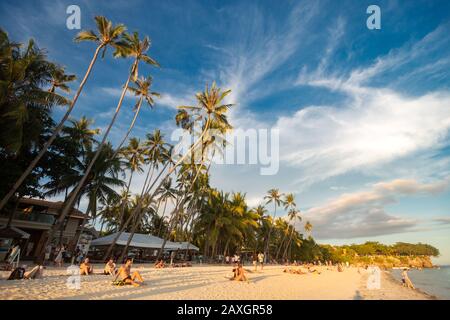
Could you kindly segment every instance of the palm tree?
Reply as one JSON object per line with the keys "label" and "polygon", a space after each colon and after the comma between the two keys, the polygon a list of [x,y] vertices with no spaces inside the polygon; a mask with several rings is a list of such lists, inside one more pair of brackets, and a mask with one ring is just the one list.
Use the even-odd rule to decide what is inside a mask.
{"label": "palm tree", "polygon": [[[280,206],[282,202],[282,195],[279,191],[278,189],[270,189],[267,194],[264,198],[266,201],[267,199],[266,204],[273,203],[274,205],[274,211],[273,218],[275,221],[277,206]],[[266,259],[270,258],[268,256],[270,248],[270,238],[272,230],[272,227],[271,227],[268,234],[267,241],[265,248],[265,255]]]}
{"label": "palm tree", "polygon": [[[161,216],[162,219],[165,215],[167,204],[169,200],[172,201],[176,198],[177,193],[176,189],[172,187],[172,180],[173,179],[169,178],[165,180],[164,181],[161,187],[157,192],[159,195],[159,202],[164,202],[163,210]],[[159,228],[157,236],[159,237],[161,233],[161,228]]]}
{"label": "palm tree", "polygon": [[119,38],[126,29],[124,25],[120,24],[113,26],[112,22],[101,16],[96,16],[95,18],[98,34],[93,31],[83,31],[79,33],[75,39],[76,42],[85,41],[92,41],[96,43],[97,47],[86,72],[66,112],[54,130],[52,135],[43,146],[38,154],[29,165],[10,190],[2,199],[0,203],[0,210],[1,210],[32,171],[62,130],[66,121],[71,113],[80,95],[96,61],[101,50],[103,50],[102,57],[104,55],[108,46],[111,46],[119,50],[122,45],[118,42]]}
{"label": "palm tree", "polygon": [[[142,200],[147,199],[143,196],[148,193],[148,189],[151,189],[154,184],[162,174],[164,170],[160,172],[154,183],[149,186],[151,178],[155,169],[157,169],[159,164],[167,160],[166,165],[169,165],[168,156],[171,152],[167,149],[169,145],[165,142],[160,130],[156,129],[152,134],[147,134],[147,138],[144,144],[146,149],[145,154],[147,157],[146,161],[149,165],[144,183],[142,187],[140,196],[137,200]],[[133,216],[141,210],[142,204],[138,203],[138,205],[134,207],[131,213],[123,225],[117,233],[111,244],[105,254],[103,259],[107,259],[111,253],[117,241],[122,233],[127,227],[132,220]],[[131,241],[131,236],[128,240]],[[154,200],[151,198],[150,202]]]}
{"label": "palm tree", "polygon": [[76,144],[80,147],[81,154],[84,156],[88,151],[92,150],[93,144],[97,142],[94,137],[100,133],[100,129],[96,128],[91,130],[90,126],[94,123],[94,121],[83,116],[80,120],[70,120],[71,126],[69,127],[65,126],[61,131],[72,140]]}
{"label": "palm tree", "polygon": [[302,221],[302,219],[300,215],[300,211],[295,208],[291,208],[288,213],[289,222],[293,222],[291,231],[289,241],[285,249],[283,256],[284,257],[286,258],[288,250],[288,248],[290,248],[292,243],[292,239],[295,229],[295,220]]}
{"label": "palm tree", "polygon": [[124,196],[122,198],[122,202],[119,219],[120,223],[122,221],[124,213],[127,200],[129,196],[129,191],[133,177],[135,172],[144,172],[142,167],[145,162],[145,155],[147,152],[146,148],[141,144],[139,139],[135,138],[131,138],[127,147],[120,151],[126,160],[126,164],[130,171],[130,176],[126,188]]}
{"label": "palm tree", "polygon": [[67,93],[70,93],[70,89],[67,84],[69,82],[75,81],[77,76],[73,75],[69,75],[65,73],[65,71],[64,67],[59,67],[55,66],[51,73],[51,87],[49,88],[49,92],[54,93],[55,93],[56,89],[57,88]]}
{"label": "palm tree", "polygon": [[[79,183],[71,193],[71,196],[65,203],[61,213],[54,227],[56,228],[60,226],[71,209],[82,187],[90,173],[102,149],[105,144],[110,131],[115,122],[121,108],[127,89],[132,78],[137,78],[137,73],[139,62],[143,61],[148,64],[159,66],[156,62],[146,54],[150,46],[150,41],[148,37],[146,37],[141,41],[138,36],[137,32],[134,32],[132,36],[125,33],[124,36],[125,41],[120,43],[116,48],[115,57],[132,57],[134,58],[129,75],[125,83],[113,117],[110,122],[97,149],[97,151],[94,155],[83,176]],[[51,236],[53,231],[49,232]]]}
{"label": "palm tree", "polygon": [[117,148],[120,148],[128,137],[132,130],[135,124],[135,122],[138,116],[144,99],[150,107],[153,107],[154,103],[153,97],[160,97],[160,94],[156,92],[150,91],[150,88],[152,84],[152,78],[150,76],[146,78],[142,77],[135,81],[136,87],[129,87],[128,90],[134,93],[139,98],[134,108],[134,116],[132,121],[124,137]]}
{"label": "palm tree", "polygon": [[313,226],[308,220],[305,224],[304,228],[307,233],[309,234],[309,238],[311,238],[311,233]]}
{"label": "palm tree", "polygon": [[65,105],[69,103],[66,98],[56,93],[52,93],[42,88],[50,83],[52,71],[57,67],[47,60],[45,52],[37,47],[34,41],[30,40],[23,50],[20,44],[11,44],[6,33],[0,29],[0,49],[2,53],[0,69],[0,140],[0,146],[5,153],[17,155],[26,149],[36,149],[41,145],[42,131],[47,128],[53,105]]}
{"label": "palm tree", "polygon": [[[284,195],[284,202],[283,200],[284,208],[284,209],[289,211],[290,210],[294,209],[296,206],[295,200],[295,196],[291,193]],[[281,252],[282,247],[286,239],[288,234],[285,234],[278,248],[276,256],[276,259],[278,259],[279,255]]]}
{"label": "palm tree", "polygon": [[[84,181],[83,186],[80,190],[75,200],[79,202],[82,196],[88,197],[88,205],[86,210],[86,214],[91,216],[91,218],[95,218],[97,214],[97,207],[98,201],[105,203],[108,199],[119,196],[114,188],[123,187],[124,183],[118,176],[121,170],[121,164],[119,159],[112,159],[111,157],[114,151],[111,145],[107,144],[100,154],[99,159],[95,164],[88,178]],[[91,161],[92,157],[96,154],[96,150],[93,151],[88,151],[86,157],[83,161],[78,161],[78,166],[69,171],[60,179],[56,185],[51,181],[43,186],[48,190],[45,195],[54,196],[78,185],[82,178],[86,167]],[[57,231],[62,229],[64,220],[62,220],[58,228],[53,229],[53,236]],[[74,190],[73,188],[68,197],[73,196]],[[84,224],[84,218],[82,226]]]}

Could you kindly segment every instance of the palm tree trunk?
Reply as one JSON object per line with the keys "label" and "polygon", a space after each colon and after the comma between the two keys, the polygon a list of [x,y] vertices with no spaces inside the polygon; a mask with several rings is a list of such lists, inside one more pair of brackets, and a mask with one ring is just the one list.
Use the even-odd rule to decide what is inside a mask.
{"label": "palm tree trunk", "polygon": [[288,244],[288,245],[285,249],[283,256],[283,257],[287,258],[287,254],[288,250],[290,247],[292,242],[292,238],[294,230],[295,229],[293,225],[292,228],[289,241]]}
{"label": "palm tree trunk", "polygon": [[[142,205],[142,198],[143,192],[146,188],[147,179],[150,175],[151,169],[149,168],[147,175],[146,180],[144,183],[141,193],[141,198],[137,205],[137,208],[135,208],[119,231],[116,235],[108,249],[103,258],[104,260],[108,258],[121,234],[123,233],[125,229],[132,220],[132,219],[134,215],[137,211],[139,207],[139,211]],[[162,174],[169,163],[170,162],[168,162],[161,171],[156,178],[152,185],[153,186],[154,184],[159,178]],[[152,200],[151,198],[150,201]]]}
{"label": "palm tree trunk", "polygon": [[[273,228],[274,222],[275,224],[276,209],[277,207],[275,202],[274,204],[275,210],[274,208],[273,222],[270,226],[268,234],[266,246],[265,251],[265,259],[270,262],[270,257],[269,258],[270,250],[270,241],[271,233]],[[268,258],[269,260],[267,260]]]}
{"label": "palm tree trunk", "polygon": [[[163,221],[166,210],[167,200],[166,200],[164,204],[163,211],[161,218],[161,221]],[[160,237],[162,229],[162,227],[163,223],[161,223],[159,228],[157,236]]]}
{"label": "palm tree trunk", "polygon": [[281,250],[286,239],[287,235],[286,232],[283,237],[282,241],[279,246],[277,250],[276,256],[275,259],[278,260],[279,255],[281,252]]}
{"label": "palm tree trunk", "polygon": [[138,106],[132,121],[125,135],[120,143],[117,148],[116,151],[112,157],[113,160],[117,155],[120,149],[125,142],[132,130],[134,126],[138,115],[140,111],[143,99],[143,97],[141,96],[139,101]]}
{"label": "palm tree trunk", "polygon": [[[116,108],[115,113],[103,137],[101,142],[98,147],[82,178],[76,187],[73,193],[65,205],[59,217],[58,218],[57,222],[54,226],[50,231],[50,238],[54,233],[57,228],[64,220],[67,215],[70,211],[81,189],[85,182],[102,150],[111,129],[115,122],[121,108],[123,100],[133,73],[131,71],[122,91],[118,104]],[[136,59],[132,66],[133,71],[138,62]],[[45,248],[48,244],[47,242]]]}
{"label": "palm tree trunk", "polygon": [[11,225],[14,218],[14,217],[19,205],[19,199],[21,198],[18,198],[12,211],[9,216],[7,223],[6,228],[9,228]]}
{"label": "palm tree trunk", "polygon": [[122,222],[125,210],[125,207],[127,203],[129,191],[132,180],[134,174],[134,170],[131,170],[130,172],[130,176],[126,189],[125,199],[122,200],[121,206],[121,210],[119,216],[119,229],[121,228],[122,224]]}
{"label": "palm tree trunk", "polygon": [[69,107],[50,138],[44,145],[38,154],[29,165],[10,190],[2,199],[0,203],[0,212],[6,204],[13,195],[32,171],[42,157],[47,151],[63,128],[65,122],[68,118],[71,113],[86,82],[97,59],[98,55],[100,51],[105,45],[101,45],[96,48],[93,58],[90,63],[83,79]]}

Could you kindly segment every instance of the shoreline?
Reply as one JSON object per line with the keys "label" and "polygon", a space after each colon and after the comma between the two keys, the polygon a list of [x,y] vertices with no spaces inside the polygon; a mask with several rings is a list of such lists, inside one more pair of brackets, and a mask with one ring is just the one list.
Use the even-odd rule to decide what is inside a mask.
{"label": "shoreline", "polygon": [[7,272],[0,272],[0,299],[52,299],[56,300],[67,299],[72,300],[113,299],[166,300],[261,300],[364,300],[433,300],[437,298],[420,291],[405,288],[386,271],[381,272],[381,288],[377,290],[367,290],[367,279],[369,275],[367,271],[355,267],[345,268],[343,272],[338,272],[334,269],[329,271],[325,266],[317,267],[321,274],[308,274],[300,275],[283,273],[284,266],[266,266],[263,271],[253,271],[253,266],[245,266],[249,282],[237,282],[226,279],[231,270],[231,266],[201,265],[185,268],[174,268],[156,269],[152,266],[146,265],[137,265],[132,269],[140,272],[146,281],[146,285],[136,288],[129,286],[116,287],[112,285],[110,276],[106,276],[99,274],[104,265],[95,265],[95,275],[81,277],[80,289],[69,289],[66,284],[68,277],[65,268],[55,268],[51,267],[45,270],[44,279],[6,281]]}
{"label": "shoreline", "polygon": [[381,270],[381,285],[380,289],[372,289],[374,290],[367,289],[366,282],[367,282],[368,274],[364,275],[361,280],[361,291],[364,299],[367,300],[438,300],[438,297],[434,296],[423,291],[417,288],[413,289],[410,289],[403,286],[402,283],[394,278],[390,270]]}

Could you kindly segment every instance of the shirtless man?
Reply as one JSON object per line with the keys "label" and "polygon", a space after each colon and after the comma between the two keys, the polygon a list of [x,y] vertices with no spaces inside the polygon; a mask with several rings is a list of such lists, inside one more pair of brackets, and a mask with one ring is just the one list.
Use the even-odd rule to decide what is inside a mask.
{"label": "shirtless man", "polygon": [[80,265],[80,275],[88,275],[93,273],[93,266],[90,264],[89,259],[90,258],[86,258]]}
{"label": "shirtless man", "polygon": [[[127,259],[125,264],[120,267],[116,277],[117,280],[118,276],[125,284],[130,284],[136,287],[140,286],[140,283],[143,283],[144,281],[140,274],[136,271],[131,274],[132,259]],[[134,281],[137,280],[138,282]]]}

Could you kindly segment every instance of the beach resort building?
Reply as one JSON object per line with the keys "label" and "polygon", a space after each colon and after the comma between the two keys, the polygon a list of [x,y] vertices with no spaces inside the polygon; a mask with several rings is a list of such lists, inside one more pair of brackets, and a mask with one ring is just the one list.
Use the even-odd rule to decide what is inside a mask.
{"label": "beach resort building", "polygon": [[[19,242],[21,250],[21,259],[27,259],[34,260],[42,248],[48,236],[48,233],[58,216],[64,202],[55,202],[37,199],[23,198],[19,201],[9,228],[5,228],[10,217],[8,213],[0,213],[0,238],[4,240],[13,239]],[[81,225],[88,220],[88,216],[74,207],[65,221],[61,232],[56,233],[55,237],[52,242],[55,244],[60,241],[70,249],[74,248],[82,230]]]}
{"label": "beach resort building", "polygon": [[[136,262],[152,261],[156,259],[159,250],[162,246],[164,241],[163,239],[152,235],[135,233],[130,241],[127,256],[133,257]],[[164,248],[164,252],[166,253],[166,257],[173,252],[177,259],[184,260],[191,260],[194,255],[199,251],[198,247],[188,242],[178,242],[166,241]],[[93,240],[90,244],[90,248],[89,257],[94,261],[99,260],[101,261],[106,250],[111,244],[117,236],[117,232],[107,236]],[[119,256],[131,235],[131,233],[123,232],[116,241],[115,251],[112,256],[117,257]]]}

